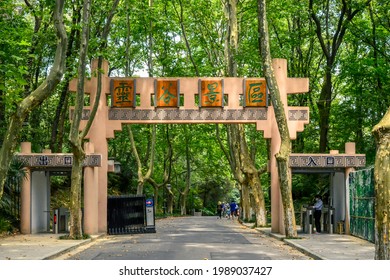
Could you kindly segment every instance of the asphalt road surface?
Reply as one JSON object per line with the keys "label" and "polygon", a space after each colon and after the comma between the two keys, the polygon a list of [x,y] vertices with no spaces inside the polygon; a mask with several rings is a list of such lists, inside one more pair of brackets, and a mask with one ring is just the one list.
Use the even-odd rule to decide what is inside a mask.
{"label": "asphalt road surface", "polygon": [[80,260],[200,260],[204,259],[219,260],[291,260],[295,259],[304,260],[310,258],[283,242],[267,236],[255,230],[241,225],[237,220],[219,219],[215,217],[177,217],[156,220],[156,233],[125,235],[111,235],[101,238],[62,257],[62,259]]}

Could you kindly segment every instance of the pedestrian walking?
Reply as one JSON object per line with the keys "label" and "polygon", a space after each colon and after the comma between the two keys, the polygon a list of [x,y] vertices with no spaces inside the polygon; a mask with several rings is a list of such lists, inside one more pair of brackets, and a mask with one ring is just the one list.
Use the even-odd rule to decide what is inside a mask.
{"label": "pedestrian walking", "polygon": [[321,233],[321,218],[323,203],[320,196],[318,194],[315,198],[316,201],[313,207],[314,209],[314,216],[316,232],[319,233]]}
{"label": "pedestrian walking", "polygon": [[231,211],[230,205],[227,203],[226,206],[226,218],[229,219],[230,219]]}
{"label": "pedestrian walking", "polygon": [[222,205],[222,217],[226,217],[227,207],[227,206],[226,202],[223,202]]}
{"label": "pedestrian walking", "polygon": [[219,201],[217,205],[217,220],[218,218],[221,219],[222,217],[222,209],[223,207],[221,202]]}
{"label": "pedestrian walking", "polygon": [[236,204],[234,200],[230,203],[230,210],[232,219],[234,219],[235,216],[237,216],[238,205]]}

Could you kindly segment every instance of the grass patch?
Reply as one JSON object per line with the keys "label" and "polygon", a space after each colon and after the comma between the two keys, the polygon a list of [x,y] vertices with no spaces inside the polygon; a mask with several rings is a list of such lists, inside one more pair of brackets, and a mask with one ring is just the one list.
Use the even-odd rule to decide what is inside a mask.
{"label": "grass patch", "polygon": [[2,217],[0,217],[0,233],[4,233],[12,231],[12,223],[8,220]]}
{"label": "grass patch", "polygon": [[304,238],[300,237],[286,237],[284,239],[290,240],[290,239],[292,240],[299,239],[297,240],[302,239]]}
{"label": "grass patch", "polygon": [[91,237],[91,236],[87,234],[83,234],[81,237],[77,237],[73,238],[69,236],[71,235],[64,235],[59,237],[59,239],[64,240],[81,240],[90,239]]}

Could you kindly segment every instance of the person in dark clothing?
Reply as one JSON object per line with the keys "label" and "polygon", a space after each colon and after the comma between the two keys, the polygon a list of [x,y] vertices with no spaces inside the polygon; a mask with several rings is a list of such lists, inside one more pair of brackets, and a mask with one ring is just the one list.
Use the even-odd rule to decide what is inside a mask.
{"label": "person in dark clothing", "polygon": [[323,203],[320,196],[317,195],[315,199],[316,201],[313,207],[314,209],[314,216],[316,231],[317,233],[321,233],[321,222],[320,224],[321,215],[322,211]]}
{"label": "person in dark clothing", "polygon": [[232,201],[230,204],[231,214],[232,219],[237,216],[237,211],[238,207],[236,203],[234,202],[236,201]]}
{"label": "person in dark clothing", "polygon": [[221,202],[218,202],[217,207],[217,218],[221,219],[222,217],[222,212],[223,206]]}

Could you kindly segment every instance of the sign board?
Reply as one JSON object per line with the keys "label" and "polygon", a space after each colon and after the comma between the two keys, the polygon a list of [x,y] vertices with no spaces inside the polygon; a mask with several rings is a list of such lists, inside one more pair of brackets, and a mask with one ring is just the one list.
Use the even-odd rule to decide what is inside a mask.
{"label": "sign board", "polygon": [[158,107],[178,107],[179,105],[180,87],[179,80],[167,80],[163,79],[165,80],[155,80],[155,106]]}
{"label": "sign board", "polygon": [[155,226],[155,221],[154,206],[154,202],[153,198],[149,198],[145,200],[146,212],[146,227],[149,228],[154,228]]}
{"label": "sign board", "polygon": [[223,80],[199,80],[199,85],[200,103],[200,107],[223,107]]}
{"label": "sign board", "polygon": [[134,79],[129,80],[117,79],[112,79],[110,85],[111,89],[112,107],[135,107],[136,85],[136,83]]}
{"label": "sign board", "polygon": [[264,79],[245,79],[244,82],[244,97],[245,95],[244,102],[244,106],[247,107],[266,107],[267,105],[267,93],[266,80]]}

